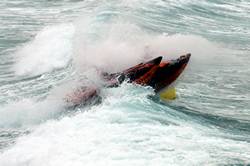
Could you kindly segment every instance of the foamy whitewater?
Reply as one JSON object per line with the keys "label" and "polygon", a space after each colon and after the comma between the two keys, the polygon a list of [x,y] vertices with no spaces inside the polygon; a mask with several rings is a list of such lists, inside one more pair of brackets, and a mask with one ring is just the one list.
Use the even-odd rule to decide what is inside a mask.
{"label": "foamy whitewater", "polygon": [[[75,0],[47,1],[15,0],[9,1],[5,0],[0,2],[0,126],[0,166],[73,166],[92,165],[96,166],[111,165],[142,165],[250,165],[250,46],[250,12],[250,4],[247,0],[239,1],[234,0],[226,1],[162,0],[111,0],[107,1],[87,0],[83,1]],[[101,89],[102,103],[98,105],[75,108],[68,108],[64,98],[77,87],[83,85],[92,85],[101,86],[102,82],[95,69],[111,72],[117,72],[141,62],[157,56],[164,56],[164,59],[172,59],[188,52],[192,53],[191,61],[183,74],[175,85],[177,90],[177,100],[165,102],[158,100],[152,99],[153,91],[150,87],[143,87],[124,83],[118,88]]]}

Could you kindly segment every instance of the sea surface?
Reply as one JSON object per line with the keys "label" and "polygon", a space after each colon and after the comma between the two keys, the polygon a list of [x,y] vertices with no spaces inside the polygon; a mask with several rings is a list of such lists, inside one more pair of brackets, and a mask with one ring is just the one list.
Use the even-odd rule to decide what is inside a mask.
{"label": "sea surface", "polygon": [[[134,165],[138,166],[195,165],[250,165],[250,26],[250,4],[249,0],[88,0],[1,0],[0,5],[0,166],[91,166]],[[74,108],[68,108],[64,97],[76,88],[83,85],[101,86],[102,83],[95,69],[111,72],[117,72],[141,62],[157,56],[162,56],[166,59],[172,59],[186,53],[191,53],[192,57],[185,71],[175,84],[177,92],[177,99],[173,101],[152,100],[153,90],[148,87],[143,87],[125,83],[116,88],[101,89],[102,103],[97,105]]]}

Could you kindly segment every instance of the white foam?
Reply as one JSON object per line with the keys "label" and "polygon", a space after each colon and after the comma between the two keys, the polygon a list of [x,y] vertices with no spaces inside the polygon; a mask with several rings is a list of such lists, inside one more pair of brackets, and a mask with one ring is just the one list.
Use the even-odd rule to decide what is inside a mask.
{"label": "white foam", "polygon": [[33,40],[27,43],[16,52],[17,62],[14,67],[15,73],[20,76],[29,75],[33,76],[45,73],[51,71],[55,69],[59,69],[65,67],[69,62],[71,58],[72,54],[72,42],[74,34],[74,28],[73,24],[62,24],[60,25],[50,26],[46,27],[39,32]]}
{"label": "white foam", "polygon": [[33,99],[23,99],[23,100],[16,102],[14,102],[5,106],[0,109],[0,126],[5,128],[12,127],[23,127],[32,125],[39,124],[51,118],[55,118],[59,113],[63,111],[62,103],[56,100],[55,101],[51,100],[47,100],[39,102],[38,102]]}
{"label": "white foam", "polygon": [[[165,56],[166,59],[172,59],[188,52],[192,53],[191,59],[195,59],[201,62],[210,60],[217,56],[218,47],[214,44],[199,36],[187,35],[174,35],[170,36],[162,35],[151,35],[147,34],[138,27],[134,25],[117,23],[112,25],[106,25],[104,29],[105,33],[100,36],[101,39],[97,41],[91,41],[86,34],[87,29],[83,28],[90,23],[87,21],[76,26],[76,31],[73,25],[60,25],[52,27],[48,27],[41,31],[32,42],[28,44],[17,53],[20,59],[15,67],[16,71],[19,75],[28,74],[32,75],[39,74],[55,69],[59,67],[63,67],[67,64],[73,52],[73,58],[74,64],[80,73],[84,75],[91,80],[98,84],[97,74],[93,68],[100,68],[106,71],[113,72],[120,71],[142,61],[158,56]],[[61,99],[66,95],[65,91],[69,92],[80,84],[71,84],[67,87],[64,85],[58,88],[51,93],[51,97],[39,102],[33,99],[25,99],[21,101],[10,104],[0,110],[0,126],[6,126],[36,124],[51,118],[55,114],[61,111],[62,104]],[[60,99],[54,100],[53,97],[58,99],[58,95]],[[37,52],[37,54],[31,54]],[[73,36],[74,31],[75,35]]]}
{"label": "white foam", "polygon": [[[143,31],[138,27],[132,24],[115,23],[110,25],[104,25],[101,29],[100,35],[96,32],[99,36],[100,40],[89,41],[85,32],[78,31],[75,39],[73,60],[74,64],[80,71],[88,69],[91,67],[101,68],[104,70],[112,72],[119,71],[146,60],[152,58],[159,56],[163,56],[167,59],[173,59],[190,52],[192,55],[191,60],[200,64],[207,63],[214,63],[219,61],[219,59],[223,59],[223,62],[231,58],[229,57],[222,56],[221,52],[229,51],[228,50],[215,43],[213,43],[202,37],[193,35],[181,35],[183,34],[167,35],[163,34],[161,35],[149,34]],[[76,29],[84,29],[81,24],[80,26],[76,26]]]}
{"label": "white foam", "polygon": [[42,100],[38,100],[35,98],[24,98],[18,101],[14,101],[0,108],[0,127],[5,128],[15,128],[35,126],[42,123],[46,122],[47,120],[54,119],[61,116],[66,110],[68,103],[64,101],[70,93],[82,84],[82,82],[78,82],[71,80],[70,82],[66,82],[63,84],[51,90],[46,98]]}
{"label": "white foam", "polygon": [[[73,63],[79,71],[88,70],[93,67],[102,69],[110,72],[119,71],[144,60],[158,56],[163,56],[168,59],[177,57],[183,54],[190,53],[192,54],[192,59],[199,61],[199,63],[206,62],[210,60],[218,61],[219,55],[223,48],[199,36],[178,34],[169,36],[165,35],[155,35],[149,34],[143,31],[138,27],[133,24],[125,23],[117,23],[106,25],[105,24],[98,28],[93,25],[87,19],[81,22],[76,22],[75,25],[69,24],[65,24],[46,27],[38,33],[34,40],[26,44],[15,53],[18,59],[14,69],[17,75],[21,76],[26,75],[37,75],[57,69],[65,67],[73,56]],[[95,32],[99,39],[95,40],[92,36]]]}
{"label": "white foam", "polygon": [[[116,89],[112,89],[114,96],[110,96],[101,106],[94,107],[88,112],[80,113],[73,117],[65,117],[59,121],[53,120],[39,126],[33,133],[20,138],[14,146],[0,155],[0,165],[11,166],[52,166],[57,165],[66,166],[70,165],[74,166],[87,165],[153,165],[157,163],[157,165],[212,165],[233,163],[233,159],[238,159],[245,162],[249,161],[249,143],[236,141],[224,138],[217,134],[216,128],[212,130],[203,126],[186,121],[185,117],[179,118],[175,114],[172,118],[167,112],[172,112],[169,108],[165,114],[164,111],[168,108],[155,105],[155,111],[150,110],[153,103],[144,96],[148,93],[143,89],[143,93],[136,93],[137,89],[132,86],[130,87],[123,87]],[[169,120],[176,124],[168,124]],[[119,99],[116,97],[120,94]]]}

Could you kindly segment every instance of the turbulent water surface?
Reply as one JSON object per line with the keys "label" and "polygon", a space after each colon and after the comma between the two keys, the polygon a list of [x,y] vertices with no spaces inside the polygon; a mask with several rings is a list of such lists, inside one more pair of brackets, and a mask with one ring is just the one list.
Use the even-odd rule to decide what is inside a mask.
{"label": "turbulent water surface", "polygon": [[[67,166],[94,165],[228,165],[245,165],[250,164],[250,67],[250,21],[250,4],[248,0],[204,0],[200,1],[190,0],[107,0],[102,1],[94,0],[10,0],[1,0],[0,6],[0,166],[48,166],[63,165]],[[151,57],[163,55],[166,60],[188,52],[192,53],[191,60],[186,70],[176,85],[178,98],[172,102],[154,101],[149,96],[153,94],[152,89],[124,83],[119,88],[101,89],[102,103],[98,105],[72,109],[67,108],[64,99],[65,95],[81,84],[96,84],[98,87],[101,83],[95,71],[96,68],[111,72],[119,71]]]}

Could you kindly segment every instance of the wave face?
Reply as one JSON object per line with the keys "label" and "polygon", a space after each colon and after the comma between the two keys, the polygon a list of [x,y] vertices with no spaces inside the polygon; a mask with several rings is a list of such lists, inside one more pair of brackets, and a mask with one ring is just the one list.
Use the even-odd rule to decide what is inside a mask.
{"label": "wave face", "polygon": [[[95,165],[229,165],[245,165],[250,164],[250,59],[250,23],[245,20],[250,20],[250,3],[246,0],[239,1],[235,0],[226,1],[220,0],[213,1],[173,0],[115,0],[105,1],[89,0],[81,1],[75,0],[45,1],[14,0],[1,2],[0,7],[0,140],[0,166],[14,166]],[[101,82],[96,72],[96,68],[110,72],[116,72],[150,58],[161,55],[166,59],[175,58],[188,52],[192,53],[192,58],[186,70],[176,85],[178,98],[170,102],[154,101],[148,96],[153,95],[152,89],[124,83],[120,87],[101,90],[102,104],[73,109],[67,108],[64,98],[67,94],[80,85],[93,85],[100,86]]]}

